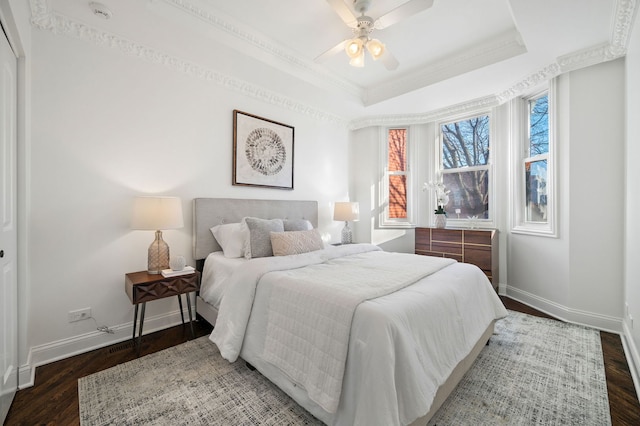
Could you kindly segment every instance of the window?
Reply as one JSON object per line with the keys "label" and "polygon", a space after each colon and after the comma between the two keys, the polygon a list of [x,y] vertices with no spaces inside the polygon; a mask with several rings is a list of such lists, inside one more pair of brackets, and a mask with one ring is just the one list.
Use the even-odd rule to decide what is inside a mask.
{"label": "window", "polygon": [[528,136],[525,148],[524,168],[525,200],[525,222],[541,222],[546,223],[548,219],[547,215],[548,199],[547,189],[548,175],[549,131],[548,118],[548,95],[546,94],[528,100]]}
{"label": "window", "polygon": [[411,225],[411,205],[409,193],[410,182],[411,178],[409,173],[409,129],[405,128],[391,128],[386,130],[383,153],[384,153],[385,174],[382,195],[384,208],[383,213],[380,218],[380,226],[399,227],[406,227]]}
{"label": "window", "polygon": [[514,136],[515,143],[520,145],[520,149],[515,149],[514,166],[515,170],[514,181],[518,182],[514,199],[514,220],[513,232],[552,236],[556,236],[555,217],[553,207],[554,203],[553,156],[553,133],[552,120],[554,83],[551,82],[549,89],[514,101],[515,115],[517,120],[514,127],[519,130]]}
{"label": "window", "polygon": [[388,215],[390,219],[407,219],[407,213],[407,129],[388,129],[388,158],[387,162],[388,166],[388,178],[389,198]]}
{"label": "window", "polygon": [[444,207],[450,219],[466,219],[475,215],[478,219],[491,219],[490,214],[490,119],[489,115],[481,115],[472,118],[440,125],[441,141],[441,168],[443,183],[449,192],[449,203]]}

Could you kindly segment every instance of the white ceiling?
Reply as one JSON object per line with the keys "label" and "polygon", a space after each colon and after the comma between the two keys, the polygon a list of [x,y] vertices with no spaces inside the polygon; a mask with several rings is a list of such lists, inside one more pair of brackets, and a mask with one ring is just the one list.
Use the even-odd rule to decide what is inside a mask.
{"label": "white ceiling", "polygon": [[[610,51],[626,47],[625,31],[619,38],[621,24],[630,22],[629,11],[623,10],[624,0],[435,0],[432,7],[383,30],[375,30],[372,36],[381,40],[399,61],[400,66],[391,72],[367,55],[365,68],[352,68],[344,51],[338,53],[321,64],[314,62],[315,58],[351,35],[351,31],[325,0],[100,0],[114,14],[109,21],[94,15],[87,0],[46,0],[48,8],[54,13],[136,42],[193,57],[204,46],[210,45],[211,58],[199,58],[208,66],[215,66],[213,46],[219,46],[262,63],[301,80],[345,95],[345,99],[355,100],[370,113],[402,109],[410,102],[413,111],[424,111],[463,100],[498,93],[531,84],[531,77],[557,63],[563,71],[563,63],[596,62],[612,57]],[[368,15],[375,19],[408,0],[373,0]]]}

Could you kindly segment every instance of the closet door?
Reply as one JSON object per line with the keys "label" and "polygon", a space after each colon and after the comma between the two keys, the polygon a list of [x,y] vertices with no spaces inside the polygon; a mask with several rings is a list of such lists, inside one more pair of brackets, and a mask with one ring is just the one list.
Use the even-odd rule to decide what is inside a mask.
{"label": "closet door", "polygon": [[17,307],[17,226],[16,222],[17,210],[16,159],[17,139],[16,132],[17,120],[16,116],[17,102],[17,61],[4,33],[0,28],[0,421],[4,422],[18,385]]}

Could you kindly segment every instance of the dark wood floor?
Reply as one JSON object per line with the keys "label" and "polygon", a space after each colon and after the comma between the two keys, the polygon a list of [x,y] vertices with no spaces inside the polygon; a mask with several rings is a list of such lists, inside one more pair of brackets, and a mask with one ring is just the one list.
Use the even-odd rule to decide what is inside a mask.
{"label": "dark wood floor", "polygon": [[[36,368],[35,385],[17,392],[5,422],[5,426],[14,425],[79,425],[79,409],[77,383],[78,379],[91,374],[137,358],[137,354],[131,340],[96,350]],[[144,336],[140,350],[140,357],[187,341],[192,338],[189,327],[181,325]],[[194,325],[195,336],[199,337],[211,333],[211,326],[203,321],[196,321]]]}
{"label": "dark wood floor", "polygon": [[[97,350],[36,368],[35,386],[18,391],[4,425],[79,425],[79,418],[77,380],[85,376],[136,358],[136,353],[129,341]],[[640,425],[640,404],[636,395],[619,335],[601,332],[610,407],[613,425]],[[188,327],[177,326],[144,337],[141,349],[141,356],[161,350],[186,341],[191,337]],[[525,305],[507,298],[501,298],[508,309],[543,317],[550,317]],[[207,335],[212,328],[203,321],[196,323],[196,336]]]}

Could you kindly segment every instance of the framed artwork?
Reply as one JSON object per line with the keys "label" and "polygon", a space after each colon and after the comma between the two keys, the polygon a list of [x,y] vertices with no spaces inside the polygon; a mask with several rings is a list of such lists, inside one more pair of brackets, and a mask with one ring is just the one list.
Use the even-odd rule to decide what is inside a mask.
{"label": "framed artwork", "polygon": [[294,127],[240,111],[233,110],[233,185],[252,186],[283,189],[293,189],[293,183],[294,169],[293,165],[294,151]]}

